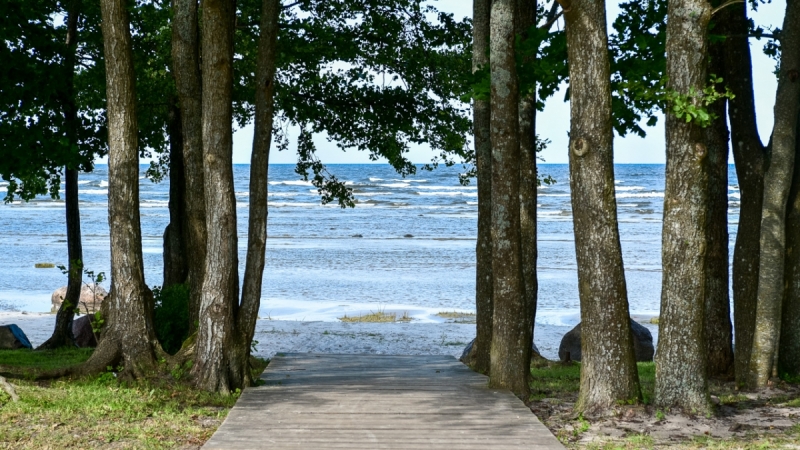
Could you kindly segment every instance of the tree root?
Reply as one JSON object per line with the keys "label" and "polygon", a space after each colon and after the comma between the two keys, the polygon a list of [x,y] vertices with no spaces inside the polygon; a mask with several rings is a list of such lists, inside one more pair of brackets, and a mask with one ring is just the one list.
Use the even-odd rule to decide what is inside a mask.
{"label": "tree root", "polygon": [[6,381],[5,377],[0,376],[0,386],[11,398],[12,402],[18,402],[20,399],[16,392],[16,391],[12,385]]}

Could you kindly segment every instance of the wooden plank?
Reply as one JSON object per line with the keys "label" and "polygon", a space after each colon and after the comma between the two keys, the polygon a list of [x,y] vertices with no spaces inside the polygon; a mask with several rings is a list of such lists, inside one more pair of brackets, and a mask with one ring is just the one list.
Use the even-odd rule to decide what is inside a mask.
{"label": "wooden plank", "polygon": [[487,388],[487,378],[471,371],[451,357],[432,356],[352,355],[324,355],[291,353],[275,356],[262,376],[265,385],[246,389],[222,425],[203,448],[208,449],[449,449],[535,449],[548,450],[564,448],[526,406],[509,392]]}

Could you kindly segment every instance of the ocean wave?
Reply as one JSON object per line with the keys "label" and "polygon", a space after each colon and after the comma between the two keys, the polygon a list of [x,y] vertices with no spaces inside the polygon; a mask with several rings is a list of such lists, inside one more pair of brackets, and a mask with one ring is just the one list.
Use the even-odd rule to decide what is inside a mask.
{"label": "ocean wave", "polygon": [[368,177],[369,181],[374,182],[381,181],[385,181],[381,178],[373,177]]}
{"label": "ocean wave", "polygon": [[417,189],[436,190],[477,190],[477,186],[416,186]]}
{"label": "ocean wave", "polygon": [[428,181],[429,180],[423,179],[418,180],[412,179],[394,179],[391,181],[396,181],[408,183],[416,182],[419,183],[424,183]]}
{"label": "ocean wave", "polygon": [[[297,202],[269,202],[269,207],[313,207],[320,206],[320,203]],[[237,205],[238,207],[238,202]]]}
{"label": "ocean wave", "polygon": [[106,180],[101,180],[99,184],[99,187],[108,187],[109,185],[108,181]]}
{"label": "ocean wave", "polygon": [[450,191],[432,191],[430,192],[417,192],[418,195],[427,196],[458,196],[473,197],[477,197],[477,192],[473,193],[468,192]]}
{"label": "ocean wave", "polygon": [[79,194],[96,195],[108,195],[108,189],[86,189],[82,190],[79,190]]}
{"label": "ocean wave", "polygon": [[142,208],[151,208],[168,207],[169,203],[169,201],[165,200],[148,200],[141,202],[141,204],[140,204]]}
{"label": "ocean wave", "polygon": [[[268,195],[270,197],[295,197],[299,194],[295,193],[281,193],[269,192]],[[312,192],[316,193],[316,190],[312,191]]]}
{"label": "ocean wave", "polygon": [[236,196],[245,197],[249,197],[249,192],[236,192],[235,194]]}
{"label": "ocean wave", "polygon": [[0,192],[7,192],[7,188],[3,186],[0,186]]}
{"label": "ocean wave", "polygon": [[729,193],[729,198],[734,198],[739,199],[741,198],[741,194],[739,193]]}
{"label": "ocean wave", "polygon": [[356,197],[361,196],[377,196],[388,195],[392,195],[395,193],[386,191],[380,191],[378,192],[355,192],[354,194]]}
{"label": "ocean wave", "polygon": [[469,205],[478,205],[478,203],[476,200],[475,202],[469,201],[464,202]]}
{"label": "ocean wave", "polygon": [[382,187],[397,188],[403,188],[408,187],[411,185],[407,182],[400,182],[398,183],[379,184],[378,186]]}
{"label": "ocean wave", "polygon": [[560,193],[556,194],[538,194],[538,196],[543,197],[568,197],[571,195],[569,194],[563,194]]}
{"label": "ocean wave", "polygon": [[615,195],[618,198],[663,198],[665,193],[661,192],[641,193],[632,193],[623,193]]}
{"label": "ocean wave", "polygon": [[296,180],[292,180],[288,181],[270,181],[269,184],[272,185],[276,185],[297,186],[312,186],[312,183],[310,181]]}
{"label": "ocean wave", "polygon": [[738,185],[729,185],[728,188],[730,190],[739,191],[740,189]]}
{"label": "ocean wave", "polygon": [[[83,185],[93,182],[90,180],[82,180],[78,182],[79,185]],[[2,183],[0,183],[0,186],[5,185]]]}
{"label": "ocean wave", "polygon": [[639,186],[623,186],[621,187],[616,187],[616,191],[638,191],[643,190],[646,188]]}

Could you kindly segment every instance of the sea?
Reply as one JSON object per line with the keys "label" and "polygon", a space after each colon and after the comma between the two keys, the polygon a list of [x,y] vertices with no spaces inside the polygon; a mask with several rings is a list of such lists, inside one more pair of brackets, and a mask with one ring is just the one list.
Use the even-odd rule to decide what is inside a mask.
{"label": "sea", "polygon": [[[390,166],[381,164],[329,165],[327,169],[353,189],[357,206],[343,209],[336,204],[322,205],[317,190],[287,165],[270,165],[268,240],[260,316],[269,320],[336,321],[341,317],[381,311],[404,314],[421,323],[444,321],[437,312],[474,312],[477,193],[476,181],[461,186],[458,175],[466,170],[464,166],[440,167],[432,171],[418,170],[414,176],[400,177]],[[67,264],[64,200],[40,197],[28,202],[0,204],[0,311],[50,312],[52,291],[66,284],[66,276],[57,268],[35,268],[35,263]],[[665,165],[618,165],[614,166],[621,240],[631,313],[642,317],[659,315],[661,276],[661,237]],[[541,164],[539,174],[552,176],[557,183],[540,187],[538,201],[538,275],[539,283],[537,323],[561,326],[579,323],[578,285],[567,164]],[[95,273],[110,274],[107,166],[98,165],[92,173],[80,174],[80,203],[85,267]],[[162,285],[162,236],[168,221],[168,180],[155,184],[145,177],[146,166],[141,166],[140,197],[146,283],[151,286]],[[248,189],[249,165],[234,166],[241,280],[247,245]],[[732,249],[738,220],[739,192],[734,168],[729,166],[729,230]],[[0,181],[0,196],[4,196],[8,184]]]}

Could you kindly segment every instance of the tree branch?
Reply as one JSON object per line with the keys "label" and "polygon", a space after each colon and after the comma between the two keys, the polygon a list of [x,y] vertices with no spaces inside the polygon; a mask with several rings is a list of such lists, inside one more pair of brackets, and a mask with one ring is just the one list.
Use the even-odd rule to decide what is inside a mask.
{"label": "tree branch", "polygon": [[571,9],[572,4],[572,0],[557,0],[557,3],[561,5],[563,12],[569,12]]}
{"label": "tree branch", "polygon": [[15,390],[13,386],[9,383],[8,383],[4,377],[0,376],[0,386],[11,398],[12,402],[18,402],[20,399]]}
{"label": "tree branch", "polygon": [[712,16],[724,8],[731,5],[739,3],[743,3],[746,1],[744,0],[730,0],[713,9],[711,13]]}

